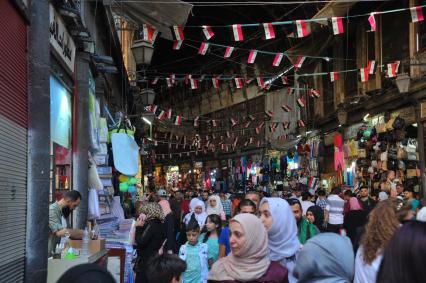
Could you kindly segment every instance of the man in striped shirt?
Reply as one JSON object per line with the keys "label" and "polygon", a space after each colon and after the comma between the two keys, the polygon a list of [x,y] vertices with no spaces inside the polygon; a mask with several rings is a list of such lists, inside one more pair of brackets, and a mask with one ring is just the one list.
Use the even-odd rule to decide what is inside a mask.
{"label": "man in striped shirt", "polygon": [[333,192],[328,196],[327,201],[328,206],[329,204],[329,215],[328,220],[327,231],[337,233],[339,233],[341,228],[342,228],[344,220],[344,205],[345,203],[343,199],[339,197],[340,189],[341,188],[335,188],[331,191]]}
{"label": "man in striped shirt", "polygon": [[231,218],[232,216],[232,208],[230,200],[227,199],[225,193],[221,192],[220,193],[220,197],[223,208],[226,216],[227,220]]}

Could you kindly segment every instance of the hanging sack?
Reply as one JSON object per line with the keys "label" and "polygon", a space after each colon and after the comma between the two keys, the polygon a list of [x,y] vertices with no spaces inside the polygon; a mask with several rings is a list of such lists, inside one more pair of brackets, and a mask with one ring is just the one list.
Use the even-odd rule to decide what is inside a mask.
{"label": "hanging sack", "polygon": [[405,126],[405,120],[399,116],[395,117],[392,126],[392,128],[396,130],[402,130]]}
{"label": "hanging sack", "polygon": [[375,127],[376,131],[378,134],[386,132],[386,124],[384,123],[380,123],[382,124],[377,124]]}
{"label": "hanging sack", "polygon": [[138,172],[139,163],[138,156],[139,152],[139,148],[135,141],[132,137],[125,133],[113,133],[111,136],[112,148],[114,161],[114,165],[117,170],[124,175],[135,176]]}
{"label": "hanging sack", "polygon": [[89,161],[90,159],[91,161],[89,165],[88,176],[88,184],[89,188],[92,188],[98,190],[103,190],[103,185],[101,181],[98,173],[97,168],[94,161],[89,157]]}

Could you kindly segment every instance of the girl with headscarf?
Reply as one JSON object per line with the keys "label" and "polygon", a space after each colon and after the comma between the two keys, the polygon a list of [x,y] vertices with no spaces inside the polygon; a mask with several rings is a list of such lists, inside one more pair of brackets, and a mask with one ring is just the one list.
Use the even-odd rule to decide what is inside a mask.
{"label": "girl with headscarf", "polygon": [[162,209],[163,213],[165,217],[164,223],[166,234],[166,238],[167,240],[164,246],[165,250],[170,254],[175,250],[175,218],[170,207],[169,201],[165,199],[163,199],[158,202]]}
{"label": "girl with headscarf", "polygon": [[226,257],[219,259],[213,266],[209,274],[209,282],[263,282],[284,283],[288,282],[287,277],[287,270],[276,262],[271,262],[268,257],[268,240],[267,233],[261,221],[255,216],[251,214],[239,214],[230,220],[231,240],[231,253]]}
{"label": "girl with headscarf", "polygon": [[286,200],[278,198],[263,198],[259,208],[261,215],[261,219],[268,233],[269,260],[273,261],[277,261],[288,270],[288,279],[290,283],[295,283],[296,279],[292,275],[295,264],[297,254],[301,246],[297,235],[298,231],[295,218]]}
{"label": "girl with headscarf", "polygon": [[203,228],[207,217],[207,213],[205,211],[205,203],[197,198],[193,198],[195,199],[192,199],[189,206],[190,206],[190,213],[187,214],[184,219],[184,224],[187,225],[191,219],[192,218],[196,218],[195,219],[198,223],[201,230]]}
{"label": "girl with headscarf", "polygon": [[354,273],[354,255],[352,245],[349,238],[335,233],[322,233],[309,240],[304,246],[298,255],[294,272],[298,283],[306,283],[310,282],[321,283],[351,283]]}
{"label": "girl with headscarf", "polygon": [[209,197],[207,203],[207,215],[210,215],[215,214],[219,216],[220,216],[221,220],[224,221],[226,220],[226,217],[221,200],[219,196],[217,195],[213,195]]}
{"label": "girl with headscarf", "polygon": [[351,240],[351,241],[354,247],[357,241],[358,230],[359,230],[363,227],[366,222],[366,212],[362,210],[362,208],[359,201],[356,197],[351,197],[349,200],[349,210],[348,214],[344,217],[344,222],[343,227],[346,231],[347,235]]}
{"label": "girl with headscarf", "polygon": [[306,214],[306,218],[310,223],[314,225],[317,231],[316,235],[317,234],[320,233],[320,229],[321,231],[324,227],[323,228],[324,218],[324,212],[320,206],[315,205],[308,208]]}
{"label": "girl with headscarf", "polygon": [[134,270],[136,274],[136,283],[147,282],[147,278],[146,271],[149,260],[153,257],[157,255],[165,240],[165,232],[163,223],[164,219],[164,215],[161,206],[155,202],[150,202],[140,207],[140,213],[145,214],[145,220],[140,219],[136,222],[135,241],[135,248],[137,251],[137,258],[134,266]]}

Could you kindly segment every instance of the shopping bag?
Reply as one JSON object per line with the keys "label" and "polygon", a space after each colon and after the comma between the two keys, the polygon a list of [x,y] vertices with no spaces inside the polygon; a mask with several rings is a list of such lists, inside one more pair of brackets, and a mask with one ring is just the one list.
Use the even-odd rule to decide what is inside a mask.
{"label": "shopping bag", "polygon": [[114,164],[115,168],[121,173],[125,175],[132,176],[136,175],[138,172],[138,160],[139,148],[137,144],[132,137],[125,133],[113,133],[111,136],[112,147]]}

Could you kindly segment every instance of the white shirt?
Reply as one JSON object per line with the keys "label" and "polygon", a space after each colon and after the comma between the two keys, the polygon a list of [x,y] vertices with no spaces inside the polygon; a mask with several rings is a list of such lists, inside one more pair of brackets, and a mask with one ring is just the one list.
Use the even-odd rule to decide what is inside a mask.
{"label": "white shirt", "polygon": [[328,196],[327,201],[328,205],[330,206],[329,211],[329,218],[328,223],[334,225],[339,225],[343,224],[344,220],[344,214],[343,216],[344,208],[344,200],[337,195],[333,194],[332,194]]}
{"label": "white shirt", "polygon": [[365,263],[364,259],[363,250],[362,246],[360,246],[356,255],[355,262],[355,274],[354,283],[375,283],[376,281],[377,274],[381,263],[383,255],[381,254],[375,258],[373,262],[370,264]]}
{"label": "white shirt", "polygon": [[306,213],[309,207],[314,206],[314,205],[315,204],[310,201],[303,201],[301,202],[302,210],[303,210],[302,213],[303,216],[306,216]]}

